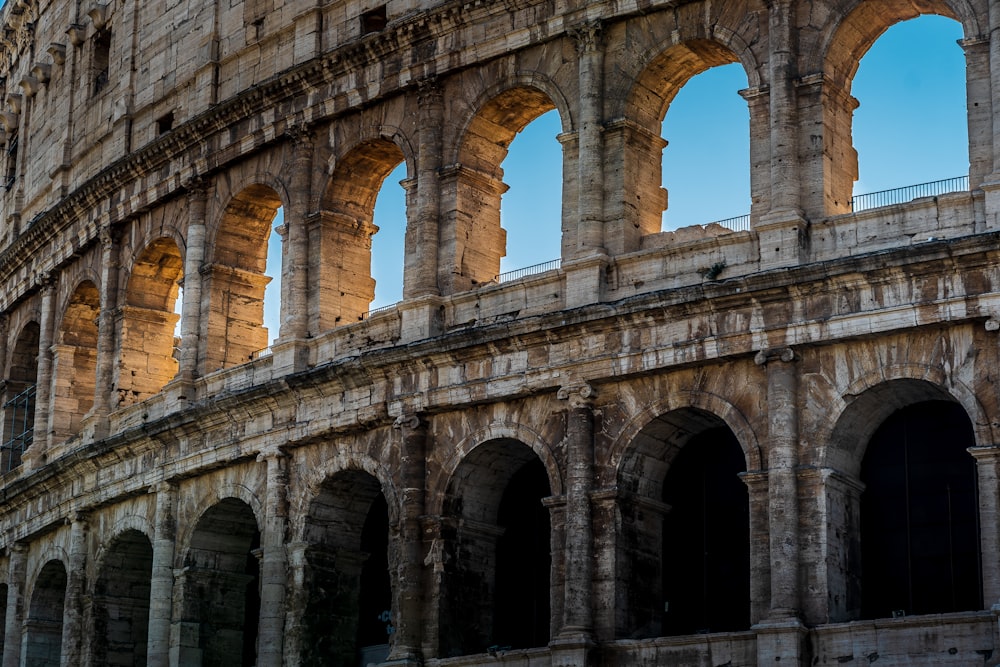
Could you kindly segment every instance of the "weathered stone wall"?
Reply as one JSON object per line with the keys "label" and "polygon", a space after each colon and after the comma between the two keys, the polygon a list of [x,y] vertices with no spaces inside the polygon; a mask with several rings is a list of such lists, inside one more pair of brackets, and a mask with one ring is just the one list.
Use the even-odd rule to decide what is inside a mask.
{"label": "weathered stone wall", "polygon": [[[358,665],[362,659],[418,664],[588,665],[675,664],[995,664],[1000,638],[993,608],[1000,600],[1000,397],[996,394],[1000,193],[1000,9],[985,0],[770,2],[387,2],[279,0],[72,3],[7,0],[0,43],[0,356],[4,403],[34,385],[29,411],[4,406],[0,467],[0,645],[3,665]],[[865,569],[866,451],[900,410],[942,405],[957,405],[978,512],[977,605],[884,617],[867,613]],[[923,11],[951,17],[963,24],[969,113],[970,190],[854,213],[849,202],[858,161],[851,137],[851,81],[861,57],[884,30]],[[704,69],[734,61],[746,71],[750,128],[751,229],[737,233],[713,227],[662,233],[661,124],[678,89]],[[742,485],[726,511],[746,517],[725,570],[739,569],[740,599],[699,599],[705,623],[678,624],[687,584],[710,570],[674,571],[668,566],[712,531],[677,533],[668,474],[688,470],[684,455],[717,432],[738,444]],[[562,267],[501,284],[495,280],[511,239],[498,223],[507,147],[528,122],[553,108],[560,115],[562,162]],[[371,313],[373,206],[383,182],[399,163],[407,165],[404,300],[384,312]],[[281,237],[281,317],[270,349],[261,311],[269,235]],[[735,622],[718,609],[747,608]]]}

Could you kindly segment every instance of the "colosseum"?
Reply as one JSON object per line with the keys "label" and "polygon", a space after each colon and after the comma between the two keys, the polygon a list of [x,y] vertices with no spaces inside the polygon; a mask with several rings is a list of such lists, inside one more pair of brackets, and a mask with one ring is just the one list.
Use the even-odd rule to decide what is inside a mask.
{"label": "colosseum", "polygon": [[[538,667],[1000,665],[1000,2],[988,0],[6,0],[0,12],[0,390],[0,645],[3,667],[393,665]],[[924,13],[960,23],[966,68],[969,173],[942,186],[863,206],[855,200],[854,79],[861,58],[888,28]],[[695,75],[737,62],[748,82],[750,211],[745,223],[663,232],[662,125],[677,92]],[[540,269],[500,275],[509,239],[500,217],[505,158],[515,134],[549,110],[558,115],[561,162],[561,257]],[[400,164],[405,167],[405,245],[401,301],[374,309],[373,205],[383,183]],[[265,327],[264,289],[275,271],[281,278],[279,323]],[[278,239],[281,254],[268,265],[268,243]]]}

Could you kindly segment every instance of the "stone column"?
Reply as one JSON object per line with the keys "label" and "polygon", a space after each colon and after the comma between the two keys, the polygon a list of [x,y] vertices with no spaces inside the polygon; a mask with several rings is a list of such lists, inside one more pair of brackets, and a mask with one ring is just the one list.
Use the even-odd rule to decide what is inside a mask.
{"label": "stone column", "polygon": [[441,193],[438,172],[442,165],[444,110],[442,91],[436,80],[432,78],[418,82],[419,126],[416,183],[417,192],[415,212],[409,216],[405,240],[404,283],[403,296],[407,299],[424,296],[434,296],[439,294],[437,275],[438,268],[439,222],[441,211]]}
{"label": "stone column", "polygon": [[549,510],[550,530],[550,557],[553,564],[550,585],[550,624],[549,629],[550,637],[556,637],[562,629],[564,616],[566,565],[565,549],[566,541],[565,525],[566,519],[566,496],[550,496],[542,499],[544,506]]}
{"label": "stone column", "polygon": [[750,608],[752,625],[758,623],[767,617],[770,607],[771,568],[768,518],[768,471],[749,471],[740,475],[748,489],[748,494],[750,521]]}
{"label": "stone column", "polygon": [[966,84],[970,171],[969,176],[970,189],[977,189],[993,171],[994,158],[992,105],[990,85],[990,46],[988,37],[971,36],[958,42],[963,49],[966,61]]}
{"label": "stone column", "polygon": [[796,470],[798,463],[797,373],[794,363],[796,356],[791,348],[775,348],[761,351],[756,355],[755,363],[766,367],[767,375],[768,441],[768,482],[771,573],[771,593],[770,618],[785,618],[797,616],[800,607],[798,580],[799,545],[798,540],[798,510]]}
{"label": "stone column", "polygon": [[594,482],[594,435],[592,402],[596,395],[591,385],[585,384],[565,386],[558,391],[557,398],[568,401],[566,436],[567,454],[565,525],[565,566],[563,624],[558,636],[553,642],[553,664],[586,665],[589,650],[593,645],[593,538],[591,500]]}
{"label": "stone column", "polygon": [[44,464],[50,433],[50,418],[52,411],[50,398],[52,391],[52,350],[54,338],[55,304],[55,294],[58,277],[51,273],[41,278],[41,308],[37,370],[35,415],[34,422],[34,437],[32,445],[26,453],[23,460],[27,463],[26,469],[31,469]]}
{"label": "stone column", "polygon": [[985,556],[982,560],[983,594],[983,601],[987,608],[992,608],[995,613],[1000,613],[1000,564],[995,556],[1000,548],[1000,447],[973,447],[968,450],[975,459],[978,477],[980,535],[981,553]]}
{"label": "stone column", "polygon": [[603,82],[604,54],[602,40],[602,25],[600,20],[592,20],[571,30],[570,34],[575,41],[578,57],[578,70],[580,97],[580,107],[578,129],[578,204],[577,217],[579,221],[576,247],[572,258],[580,258],[595,254],[605,254],[603,209],[604,199],[604,167],[602,137]]}
{"label": "stone column", "polygon": [[782,218],[801,216],[799,199],[800,195],[799,169],[797,147],[798,124],[794,84],[796,77],[796,57],[792,33],[794,14],[792,0],[773,0],[769,5],[770,96],[771,150],[771,215],[780,214]]}
{"label": "stone column", "polygon": [[19,667],[22,641],[22,630],[24,610],[24,597],[26,582],[26,563],[28,550],[27,545],[20,543],[14,543],[9,548],[8,591],[6,605],[4,633],[4,646],[2,660],[2,667]]}
{"label": "stone column", "polygon": [[396,632],[394,636],[392,649],[389,656],[390,660],[417,663],[421,661],[423,600],[423,552],[421,518],[424,514],[425,500],[425,460],[427,448],[428,431],[426,422],[414,415],[400,415],[393,426],[401,432],[400,463],[400,472],[402,487],[400,495],[399,530],[399,560],[395,583],[394,599]]}
{"label": "stone column", "polygon": [[310,210],[314,142],[312,130],[308,127],[296,127],[287,132],[293,143],[293,153],[290,167],[289,204],[285,213],[284,224],[287,229],[283,244],[282,291],[281,299],[282,312],[279,336],[281,341],[306,339],[309,330],[308,289],[309,246],[306,220]]}
{"label": "stone column", "polygon": [[257,666],[262,667],[280,667],[282,663],[285,610],[285,595],[287,563],[285,545],[288,516],[287,489],[288,484],[287,469],[288,456],[277,448],[258,455],[258,462],[266,462],[267,491],[265,505],[264,529],[261,536],[260,586],[261,602],[258,641]]}
{"label": "stone column", "polygon": [[285,603],[285,631],[283,639],[283,645],[286,667],[296,667],[301,664],[302,650],[302,627],[308,599],[305,580],[307,564],[307,552],[310,545],[306,542],[290,542],[286,547],[288,572],[287,581],[290,586],[286,594]]}
{"label": "stone column", "polygon": [[798,463],[798,443],[797,372],[794,363],[796,356],[792,349],[786,347],[763,350],[756,355],[755,363],[766,367],[767,378],[768,444],[768,499],[769,545],[771,567],[770,608],[767,620],[754,626],[758,632],[758,658],[762,665],[765,660],[785,660],[795,665],[803,654],[805,629],[799,618],[801,606],[798,576],[799,566],[799,509],[796,470]]}
{"label": "stone column", "polygon": [[167,667],[169,662],[170,627],[172,622],[175,540],[176,523],[175,510],[177,491],[176,483],[162,482],[150,488],[150,492],[156,494],[156,502],[149,609],[147,652],[147,666],[152,667]]}
{"label": "stone column", "polygon": [[83,648],[83,601],[86,577],[86,539],[88,526],[85,516],[76,512],[71,518],[69,558],[61,644],[62,652],[60,663],[62,667],[74,667],[81,664]]}
{"label": "stone column", "polygon": [[[119,274],[119,239],[112,229],[101,230],[100,239],[102,247],[100,306],[98,329],[96,383],[92,414],[105,421],[112,406],[111,398],[114,381],[115,359],[115,315],[117,305]],[[102,437],[107,434],[107,423],[98,426],[98,436]]]}
{"label": "stone column", "polygon": [[181,340],[179,354],[179,369],[178,376],[182,381],[192,382],[198,375],[199,358],[201,331],[201,309],[203,280],[202,271],[205,256],[206,230],[205,222],[207,199],[207,186],[204,182],[198,181],[187,185],[188,191],[188,223],[184,261],[182,317],[181,322]]}
{"label": "stone column", "polygon": [[989,2],[989,33],[990,37],[989,52],[989,62],[990,80],[992,93],[990,97],[993,101],[992,108],[992,169],[993,177],[988,180],[1000,183],[1000,103],[996,102],[1000,99],[1000,4],[993,2]]}

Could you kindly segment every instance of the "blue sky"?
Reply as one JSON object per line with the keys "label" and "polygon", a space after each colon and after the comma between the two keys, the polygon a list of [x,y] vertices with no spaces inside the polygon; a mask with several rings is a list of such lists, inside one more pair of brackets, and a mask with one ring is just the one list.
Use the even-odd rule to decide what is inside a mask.
{"label": "blue sky", "polygon": [[[858,149],[860,177],[854,190],[858,194],[968,174],[967,129],[965,108],[964,55],[957,42],[962,36],[960,24],[947,18],[928,16],[898,24],[885,33],[863,58],[851,92],[861,102],[854,119],[854,145]],[[710,69],[689,81],[674,99],[664,121],[662,134],[669,142],[663,157],[664,186],[669,190],[669,209],[664,216],[664,229],[711,222],[749,212],[749,116],[746,102],[737,92],[748,84],[739,64]],[[532,122],[515,138],[503,166],[505,182],[511,187],[502,199],[501,220],[508,233],[507,255],[501,263],[501,272],[559,258],[562,156],[556,137],[560,130],[558,115],[551,111]],[[373,275],[377,282],[374,308],[401,300],[405,215],[401,185],[405,172],[401,166],[387,178],[376,202],[375,223],[380,229],[373,240]],[[278,280],[274,280],[266,298],[266,323],[273,338],[277,333]],[[270,275],[280,267],[280,251],[273,233],[268,265]]]}

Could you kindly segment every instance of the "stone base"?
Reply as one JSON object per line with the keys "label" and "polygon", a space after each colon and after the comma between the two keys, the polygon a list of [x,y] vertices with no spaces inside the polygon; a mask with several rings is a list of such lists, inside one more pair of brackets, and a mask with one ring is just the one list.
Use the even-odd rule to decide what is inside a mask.
{"label": "stone base", "polygon": [[810,658],[806,645],[807,629],[797,617],[780,617],[763,621],[752,628],[757,634],[757,647],[758,665],[774,664],[779,663],[784,666],[793,665],[803,667],[808,667]]}
{"label": "stone base", "polygon": [[549,644],[552,667],[587,667],[590,663],[591,655],[596,644],[590,634],[582,632],[578,633],[566,632],[553,639]]}

